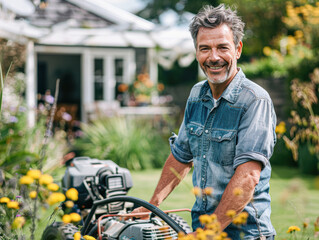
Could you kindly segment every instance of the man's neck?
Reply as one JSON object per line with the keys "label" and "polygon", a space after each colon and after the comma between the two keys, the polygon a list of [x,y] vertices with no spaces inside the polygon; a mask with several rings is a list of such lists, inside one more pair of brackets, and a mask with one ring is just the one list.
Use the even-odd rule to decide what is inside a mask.
{"label": "man's neck", "polygon": [[210,88],[211,89],[213,98],[217,100],[219,99],[224,91],[228,86],[236,75],[238,73],[239,69],[237,67],[237,71],[236,74],[224,82],[222,83],[216,84],[210,83],[212,82],[208,81]]}

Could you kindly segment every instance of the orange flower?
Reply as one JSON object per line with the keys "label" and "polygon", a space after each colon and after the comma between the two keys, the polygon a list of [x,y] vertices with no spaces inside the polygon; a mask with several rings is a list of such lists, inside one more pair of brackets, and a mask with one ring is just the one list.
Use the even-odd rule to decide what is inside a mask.
{"label": "orange flower", "polygon": [[123,83],[118,86],[118,91],[121,92],[126,92],[128,89],[128,85]]}
{"label": "orange flower", "polygon": [[203,190],[204,194],[209,195],[211,195],[213,193],[213,189],[214,188],[208,187]]}
{"label": "orange flower", "polygon": [[192,193],[196,196],[200,196],[201,192],[201,189],[199,187],[195,187],[192,189]]}
{"label": "orange flower", "polygon": [[163,91],[165,88],[164,84],[160,83],[157,85],[157,90],[159,91]]}

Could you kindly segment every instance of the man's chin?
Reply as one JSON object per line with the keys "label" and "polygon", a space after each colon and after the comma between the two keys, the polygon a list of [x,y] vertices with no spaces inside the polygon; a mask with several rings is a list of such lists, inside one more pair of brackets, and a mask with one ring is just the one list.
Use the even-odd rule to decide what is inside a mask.
{"label": "man's chin", "polygon": [[208,77],[207,79],[210,83],[218,85],[219,84],[221,84],[227,81],[227,78],[221,78],[223,79],[217,78],[219,79],[214,78],[210,78]]}

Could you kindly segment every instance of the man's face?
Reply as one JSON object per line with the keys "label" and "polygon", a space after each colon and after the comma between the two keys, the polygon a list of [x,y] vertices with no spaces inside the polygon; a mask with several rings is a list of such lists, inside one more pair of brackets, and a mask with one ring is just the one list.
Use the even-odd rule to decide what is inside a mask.
{"label": "man's face", "polygon": [[209,82],[214,85],[217,84],[225,84],[226,87],[233,78],[237,72],[237,61],[240,57],[242,48],[242,42],[240,42],[236,48],[233,39],[233,35],[231,29],[225,24],[224,24],[216,28],[207,28],[201,27],[198,32],[197,38],[196,55],[197,60],[199,63]]}

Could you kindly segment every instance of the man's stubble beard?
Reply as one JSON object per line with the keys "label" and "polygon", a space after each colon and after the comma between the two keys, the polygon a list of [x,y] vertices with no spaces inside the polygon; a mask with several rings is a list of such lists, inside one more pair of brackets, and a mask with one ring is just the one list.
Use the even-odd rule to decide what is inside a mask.
{"label": "man's stubble beard", "polygon": [[204,70],[205,69],[202,69],[204,72],[206,76],[208,81],[213,84],[220,84],[226,82],[228,79],[230,74],[230,70],[232,66],[232,62],[231,60],[229,64],[227,64],[227,65],[225,77],[221,79],[210,79],[208,75]]}

